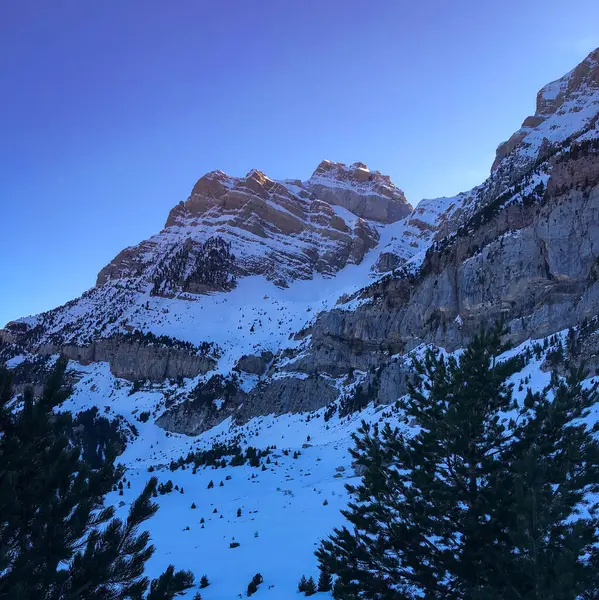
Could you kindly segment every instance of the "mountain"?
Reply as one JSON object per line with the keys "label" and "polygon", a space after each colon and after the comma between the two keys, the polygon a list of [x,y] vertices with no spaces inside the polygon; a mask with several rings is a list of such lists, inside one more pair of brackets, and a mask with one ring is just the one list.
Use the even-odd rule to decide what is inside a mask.
{"label": "mountain", "polygon": [[161,233],[135,247],[124,250],[98,274],[97,286],[116,280],[133,280],[140,290],[147,283],[153,283],[153,293],[164,295],[184,292],[199,293],[232,289],[236,278],[259,274],[283,288],[296,279],[311,279],[315,273],[331,276],[348,264],[359,264],[367,251],[375,247],[379,239],[377,224],[396,222],[412,210],[402,192],[380,173],[370,171],[361,162],[349,166],[324,160],[308,181],[275,181],[255,169],[242,178],[230,177],[219,171],[208,173],[197,181],[189,198],[172,209]]}
{"label": "mountain", "polygon": [[[13,368],[18,382],[39,378],[54,354],[65,353],[72,361],[77,390],[67,406],[75,411],[94,405],[136,427],[124,456],[135,491],[151,469],[185,487],[185,495],[165,495],[151,529],[167,553],[156,559],[161,566],[172,552],[191,568],[196,559],[215,582],[204,598],[234,598],[258,570],[275,585],[278,598],[292,597],[299,572],[296,562],[315,570],[311,554],[315,540],[342,519],[336,510],[344,505],[343,480],[354,475],[347,449],[359,420],[397,422],[394,402],[404,393],[413,354],[431,346],[458,352],[481,326],[501,318],[509,326],[511,342],[537,353],[513,383],[526,379],[539,388],[549,380],[548,361],[570,328],[584,336],[575,359],[599,370],[599,78],[599,48],[572,71],[539,90],[535,114],[526,118],[519,130],[499,146],[489,177],[474,189],[450,198],[423,200],[413,208],[389,178],[359,162],[352,165],[323,161],[308,180],[275,181],[255,170],[238,179],[216,171],[199,178],[188,199],[172,208],[162,232],[118,254],[99,274],[94,288],[60,308],[10,323],[0,332],[2,358]],[[167,470],[171,461],[217,442],[279,448],[273,453],[273,466],[259,473],[247,466],[213,470]],[[243,571],[229,578],[220,565],[230,560],[229,537],[243,539],[238,555]],[[209,479],[233,480],[206,493]],[[211,517],[204,530],[192,519],[193,515]],[[238,523],[232,515],[242,503],[245,517]],[[187,513],[192,498],[203,513]],[[218,521],[211,510],[216,509],[227,518]],[[193,522],[193,534],[182,531]]]}

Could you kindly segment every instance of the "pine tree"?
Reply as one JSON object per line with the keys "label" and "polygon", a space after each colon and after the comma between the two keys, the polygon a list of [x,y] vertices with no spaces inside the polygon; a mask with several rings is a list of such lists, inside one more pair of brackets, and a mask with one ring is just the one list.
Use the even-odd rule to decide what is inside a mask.
{"label": "pine tree", "polygon": [[257,572],[254,576],[248,585],[247,592],[247,596],[249,597],[255,593],[258,589],[258,586],[263,582],[263,578],[261,574]]}
{"label": "pine tree", "polygon": [[150,480],[141,494],[132,504],[126,522],[114,518],[114,508],[103,506],[103,498],[123,476],[123,469],[114,465],[115,448],[107,447],[103,463],[95,468],[82,459],[82,452],[74,434],[72,415],[55,410],[71,393],[65,382],[66,359],[59,359],[47,381],[40,399],[36,399],[30,389],[25,390],[21,410],[13,406],[9,372],[0,368],[0,598],[18,598],[22,600],[85,600],[143,598],[149,586],[165,592],[160,595],[147,596],[148,600],[168,600],[194,583],[192,573],[169,571],[151,583],[144,575],[145,564],[154,551],[147,532],[138,533],[139,526],[156,512],[158,506],[150,501],[157,484],[155,477]]}
{"label": "pine tree", "polygon": [[169,565],[163,574],[158,578],[153,580],[150,586],[150,591],[146,600],[170,600],[192,586],[194,581],[193,576],[189,571],[175,571],[174,565]]}
{"label": "pine tree", "polygon": [[529,389],[514,440],[505,456],[510,468],[500,476],[499,485],[511,492],[503,512],[503,521],[508,527],[507,552],[501,554],[495,567],[499,575],[497,588],[505,597],[548,598],[597,598],[599,594],[599,578],[597,545],[599,541],[599,519],[596,501],[590,494],[599,492],[599,443],[586,426],[584,420],[599,400],[596,384],[590,388],[583,386],[584,370],[580,367],[572,370],[565,381],[553,374],[550,385],[544,390],[533,394]]}
{"label": "pine tree", "polygon": [[307,581],[305,575],[302,575],[298,584],[298,591],[301,593],[306,591]]}
{"label": "pine tree", "polygon": [[326,569],[322,569],[319,576],[317,590],[318,588],[318,592],[327,592],[331,591],[332,587],[332,578],[330,573]]}
{"label": "pine tree", "polygon": [[[514,598],[574,600],[598,589],[597,549],[599,525],[586,494],[599,489],[599,446],[581,420],[597,400],[597,390],[582,390],[580,371],[565,384],[554,377],[551,388],[528,396],[524,406],[516,407],[506,379],[524,365],[519,356],[500,362],[495,358],[506,349],[501,342],[501,328],[477,335],[458,360],[428,353],[423,362],[415,362],[416,383],[409,387],[409,399],[402,404],[407,419],[419,426],[416,432],[385,426],[382,430],[363,424],[355,438],[354,460],[366,470],[359,486],[347,486],[353,499],[344,513],[352,528],[337,529],[316,551],[322,569],[338,576],[334,588],[335,598],[354,599],[508,599]],[[576,517],[581,506],[587,518]]]}
{"label": "pine tree", "polygon": [[310,596],[315,594],[317,590],[315,581],[314,581],[313,577],[310,577],[306,582],[305,589],[304,591],[306,596]]}

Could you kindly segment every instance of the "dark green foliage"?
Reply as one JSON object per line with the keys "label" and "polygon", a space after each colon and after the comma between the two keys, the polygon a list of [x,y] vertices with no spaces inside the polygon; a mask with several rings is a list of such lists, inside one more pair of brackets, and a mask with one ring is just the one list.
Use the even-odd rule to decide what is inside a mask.
{"label": "dark green foliage", "polygon": [[367,386],[357,385],[354,391],[353,395],[343,398],[340,405],[339,412],[340,418],[350,414],[364,409],[370,402],[374,400],[378,392],[379,386],[379,379],[378,374],[375,373],[371,378]]}
{"label": "dark green foliage", "polygon": [[214,400],[221,399],[226,403],[232,398],[236,396],[240,389],[239,376],[234,372],[231,376],[227,377],[220,374],[213,375],[207,382],[199,382],[190,394],[189,401],[194,408],[198,408],[203,407],[212,410],[216,410]]}
{"label": "dark green foliage", "polygon": [[330,403],[325,410],[324,415],[323,417],[325,422],[329,421],[335,413],[337,410],[337,404],[335,403]]}
{"label": "dark green foliage", "polygon": [[172,492],[173,490],[173,482],[169,479],[165,484],[161,483],[158,486],[157,490],[160,495],[164,495]]}
{"label": "dark green foliage", "polygon": [[[584,376],[583,369],[572,371],[565,381],[554,374],[549,388],[539,393],[528,393],[521,425],[514,430],[514,440],[507,453],[510,469],[501,473],[499,484],[507,493],[505,516],[502,522],[506,524],[509,537],[505,545],[512,551],[501,553],[496,568],[509,577],[498,586],[505,596],[520,594],[533,598],[597,598],[599,593],[599,578],[597,545],[599,541],[597,507],[589,498],[589,494],[599,492],[599,444],[586,427],[582,419],[598,401],[597,386],[584,390],[581,384]],[[578,519],[577,514],[589,514],[589,519]]]}
{"label": "dark green foliage", "polygon": [[203,575],[200,580],[200,584],[199,585],[200,589],[203,589],[209,586],[210,585],[209,582],[208,577],[205,575]]}
{"label": "dark green foliage", "polygon": [[[0,598],[27,600],[116,600],[135,599],[169,600],[193,582],[192,575],[172,569],[151,583],[144,575],[145,564],[154,551],[147,532],[139,533],[139,527],[156,512],[158,506],[150,501],[158,483],[153,477],[132,504],[126,521],[114,518],[114,508],[103,506],[103,498],[123,476],[123,469],[114,465],[116,451],[110,443],[103,446],[103,460],[97,465],[97,455],[88,453],[92,460],[84,460],[85,453],[75,441],[74,422],[70,414],[57,412],[58,406],[68,397],[70,390],[64,383],[67,360],[60,358],[48,379],[40,399],[35,399],[30,389],[25,391],[20,411],[13,406],[9,372],[0,370]],[[91,412],[85,417],[98,416]],[[150,595],[145,595],[150,585]]]}
{"label": "dark green foliage", "polygon": [[176,461],[171,461],[169,470],[174,471],[182,467],[187,464],[193,464],[195,468],[203,466],[226,467],[227,463],[224,457],[232,456],[229,466],[240,466],[249,461],[250,466],[259,467],[261,458],[266,457],[270,454],[270,446],[262,450],[249,446],[246,450],[244,454],[240,446],[236,443],[227,444],[215,443],[210,449],[191,452],[185,457],[181,457]]}
{"label": "dark green foliage", "polygon": [[145,382],[144,380],[139,379],[134,381],[129,391],[129,395],[132,395],[136,393],[142,389]]}
{"label": "dark green foliage", "polygon": [[366,470],[359,486],[347,486],[353,499],[344,513],[351,526],[336,529],[316,552],[322,570],[335,575],[334,597],[346,600],[414,600],[419,597],[434,600],[528,600],[596,598],[599,591],[598,553],[599,523],[589,493],[599,491],[599,445],[582,420],[598,399],[596,387],[586,391],[581,387],[582,371],[576,371],[565,383],[554,376],[550,388],[536,394],[529,393],[521,407],[515,404],[506,378],[523,368],[524,358],[516,357],[498,363],[495,358],[504,351],[499,327],[476,337],[458,360],[428,353],[422,362],[415,361],[415,384],[409,387],[409,398],[400,404],[409,422],[418,426],[416,431],[363,424],[355,438],[354,461]]}
{"label": "dark green foliage", "polygon": [[147,600],[171,600],[174,596],[182,594],[186,590],[193,586],[194,582],[194,578],[191,572],[182,570],[175,572],[174,565],[169,565],[163,574],[158,578],[152,581]]}
{"label": "dark green foliage", "polygon": [[252,579],[248,585],[247,592],[247,596],[249,597],[258,590],[258,586],[263,582],[263,578],[261,574],[257,573]]}
{"label": "dark green foliage", "polygon": [[311,596],[315,594],[317,590],[315,581],[314,581],[313,577],[310,577],[306,582],[304,592],[306,596]]}
{"label": "dark green foliage", "polygon": [[330,573],[326,569],[322,569],[319,576],[317,590],[318,588],[318,592],[328,592],[332,590],[332,578]]}
{"label": "dark green foliage", "polygon": [[248,585],[247,590],[247,596],[249,597],[255,593],[258,589],[258,587],[254,581],[253,578]]}
{"label": "dark green foliage", "polygon": [[241,545],[237,542],[234,541],[229,544],[229,547],[232,549],[239,547]]}
{"label": "dark green foliage", "polygon": [[298,584],[298,590],[300,593],[304,593],[306,590],[307,580],[305,576],[306,575],[302,575]]}
{"label": "dark green foliage", "polygon": [[93,468],[97,469],[101,466],[108,456],[110,449],[117,455],[122,453],[126,446],[126,437],[117,420],[111,421],[105,417],[100,415],[98,408],[95,406],[87,410],[78,413],[73,421],[73,441],[81,448],[83,460]]}
{"label": "dark green foliage", "polygon": [[230,251],[231,243],[218,236],[213,236],[201,244],[187,239],[179,248],[162,258],[158,265],[154,279],[151,294],[156,295],[168,295],[180,289],[184,291],[197,292],[201,290],[201,286],[215,287],[224,290],[232,289],[235,284],[235,257]]}
{"label": "dark green foliage", "polygon": [[564,353],[563,346],[561,340],[559,340],[554,348],[548,352],[546,356],[548,362],[553,369],[557,367],[564,362]]}
{"label": "dark green foliage", "polygon": [[127,342],[136,342],[144,346],[156,346],[164,348],[173,348],[184,351],[190,354],[198,354],[204,356],[211,354],[212,355],[218,354],[218,346],[212,342],[202,342],[198,345],[195,345],[190,342],[164,335],[158,336],[149,331],[134,330],[133,332],[123,333],[115,336]]}
{"label": "dark green foliage", "polygon": [[[13,369],[11,371],[13,385],[26,385],[43,384],[47,379],[53,368],[53,362],[51,358],[46,356],[35,355],[24,360]],[[0,352],[2,362],[11,357],[2,352]],[[21,351],[15,350],[15,355],[21,354]],[[12,324],[9,323],[5,328],[10,329]],[[15,325],[26,325],[21,323]]]}

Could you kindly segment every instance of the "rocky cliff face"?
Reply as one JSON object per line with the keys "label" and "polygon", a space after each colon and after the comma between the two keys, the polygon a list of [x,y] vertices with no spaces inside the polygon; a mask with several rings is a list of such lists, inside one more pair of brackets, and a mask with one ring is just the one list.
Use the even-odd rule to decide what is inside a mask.
{"label": "rocky cliff face", "polygon": [[[455,237],[447,247],[429,250],[419,272],[412,276],[386,277],[361,293],[368,301],[353,310],[340,308],[321,314],[312,328],[310,351],[302,353],[292,364],[299,372],[320,372],[336,377],[355,369],[366,370],[386,364],[389,354],[405,353],[423,342],[435,344],[451,350],[461,346],[481,325],[501,318],[505,319],[515,342],[542,337],[598,314],[599,294],[597,258],[599,254],[599,151],[583,158],[563,160],[550,177],[546,192],[530,204],[516,203],[504,209],[478,228],[461,237]],[[580,172],[587,172],[584,185],[576,185]]]}
{"label": "rocky cliff face", "polygon": [[134,381],[148,380],[154,382],[160,382],[167,379],[190,378],[207,373],[216,367],[217,361],[213,357],[201,354],[193,354],[187,350],[149,345],[119,337],[100,339],[87,346],[65,345],[61,346],[43,345],[39,347],[38,352],[41,356],[62,353],[68,358],[83,365],[87,365],[96,362],[108,362],[111,372],[116,377]]}
{"label": "rocky cliff face", "polygon": [[[422,343],[433,344],[452,350],[462,346],[481,325],[500,319],[506,320],[513,342],[542,337],[578,324],[599,312],[598,260],[599,252],[599,51],[594,52],[569,74],[539,91],[536,118],[529,118],[509,143],[500,145],[490,178],[473,190],[459,196],[421,203],[403,223],[398,235],[384,246],[376,265],[378,272],[393,271],[334,310],[321,313],[310,329],[309,344],[284,366],[288,374],[309,374],[327,381],[353,377],[359,371],[364,383],[375,384],[372,394],[378,402],[391,403],[405,390],[406,362],[390,357],[403,357]],[[301,403],[301,397],[314,397],[314,385],[301,378],[292,403]],[[410,245],[416,252],[405,251]]]}
{"label": "rocky cliff face", "polygon": [[[219,171],[209,173],[198,180],[189,198],[172,209],[162,232],[137,246],[124,250],[99,273],[97,286],[116,280],[131,279],[152,282],[157,293],[223,291],[231,288],[236,278],[260,274],[283,288],[296,279],[311,279],[316,272],[330,277],[348,264],[359,264],[367,251],[375,247],[379,239],[377,225],[394,222],[406,216],[411,209],[402,192],[386,177],[377,172],[371,172],[361,162],[347,167],[343,164],[323,161],[308,181],[275,181],[255,169],[242,178],[230,177]],[[228,251],[216,267],[222,277],[197,277],[198,265],[207,254],[205,246],[209,240],[218,240]],[[204,286],[191,289],[185,283],[197,281]],[[210,273],[210,265],[202,265],[200,271]]]}
{"label": "rocky cliff face", "polygon": [[537,94],[535,114],[525,119],[520,129],[498,147],[495,160],[492,167],[492,172],[512,170],[516,173],[534,161],[548,144],[562,143],[567,138],[587,128],[597,115],[597,88],[599,88],[599,49],[595,49],[584,61],[563,77],[543,87]]}
{"label": "rocky cliff face", "polygon": [[[157,423],[173,431],[196,434],[230,416],[241,422],[257,415],[313,410],[329,404],[359,402],[365,397],[389,404],[405,391],[412,349],[431,343],[452,350],[461,347],[481,325],[503,318],[514,342],[545,336],[599,314],[599,49],[571,72],[539,91],[536,111],[508,141],[500,145],[489,178],[478,187],[455,197],[423,201],[412,211],[401,191],[384,176],[357,162],[349,166],[324,160],[307,181],[274,181],[258,170],[238,179],[217,171],[200,178],[188,199],[171,210],[163,232],[119,254],[99,275],[97,287],[62,308],[12,324],[0,337],[29,351],[47,353],[61,350],[79,362],[108,361],[115,376],[132,379],[197,378],[196,395],[167,409]],[[193,350],[179,345],[167,348],[128,342],[119,336],[149,334],[190,343]],[[221,375],[236,374],[234,390],[211,377],[214,369]],[[198,347],[211,341],[219,346],[199,355]]]}
{"label": "rocky cliff face", "polygon": [[10,328],[0,331],[0,345],[7,344],[17,348],[26,348],[34,351],[37,356],[45,357],[60,354],[82,365],[88,365],[97,362],[108,362],[112,375],[131,381],[142,381],[161,382],[168,379],[191,378],[205,374],[215,369],[219,352],[218,348],[207,344],[201,347],[195,347],[191,344],[170,338],[156,338],[139,335],[118,335],[108,338],[99,338],[88,344],[82,345],[67,343],[54,344],[49,342],[37,344],[31,340],[31,330]]}

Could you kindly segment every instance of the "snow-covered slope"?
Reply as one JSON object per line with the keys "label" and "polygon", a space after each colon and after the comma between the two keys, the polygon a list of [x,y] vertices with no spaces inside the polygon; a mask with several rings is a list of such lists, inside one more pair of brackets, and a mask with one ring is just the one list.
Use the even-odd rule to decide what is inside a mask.
{"label": "snow-covered slope", "polygon": [[[63,407],[76,411],[96,405],[108,415],[120,415],[135,425],[140,435],[132,439],[121,458],[128,468],[122,497],[115,491],[107,500],[119,507],[118,514],[124,516],[130,503],[140,491],[150,475],[156,475],[162,484],[172,481],[174,491],[156,497],[161,509],[149,523],[152,539],[158,550],[149,564],[149,575],[156,575],[170,563],[193,571],[197,580],[206,573],[212,585],[201,591],[203,600],[233,600],[244,595],[247,585],[256,572],[265,578],[256,597],[289,600],[299,597],[295,587],[301,575],[318,577],[316,560],[313,553],[319,541],[344,521],[340,511],[347,503],[346,483],[357,483],[348,448],[352,446],[351,435],[362,421],[386,423],[406,429],[400,412],[393,407],[370,407],[342,419],[336,414],[325,421],[326,409],[304,414],[259,417],[237,428],[228,420],[203,435],[192,437],[168,433],[154,425],[153,414],[147,422],[140,422],[137,417],[144,411],[154,412],[162,400],[163,391],[141,390],[131,393],[131,384],[113,378],[105,365],[97,364],[82,369],[84,374],[73,397]],[[270,448],[269,455],[260,459],[260,466],[199,467],[194,471],[192,463],[172,471],[168,465],[192,452],[211,448],[215,443],[226,444],[238,443],[244,449],[251,445],[259,450]],[[537,358],[533,358],[513,379],[515,399],[522,400],[528,387],[536,391],[549,383],[550,374],[540,369],[550,346]],[[507,352],[505,358],[533,346],[533,341]],[[191,589],[185,597],[191,598],[196,591]],[[239,546],[231,549],[231,542],[237,542]],[[563,331],[556,338],[564,341]]]}
{"label": "snow-covered slope", "polygon": [[[464,343],[471,330],[501,314],[509,319],[518,342],[541,330],[545,335],[599,313],[599,274],[595,268],[599,251],[599,60],[599,49],[567,75],[539,91],[536,113],[499,149],[490,177],[482,184],[455,197],[423,200],[412,211],[401,191],[384,176],[359,162],[349,166],[324,160],[308,180],[274,181],[257,170],[236,178],[217,171],[200,178],[188,199],[172,209],[162,232],[123,251],[100,272],[96,287],[60,308],[10,324],[0,332],[0,350],[10,366],[20,370],[31,358],[66,353],[81,376],[67,408],[77,411],[92,405],[137,427],[123,458],[131,487],[110,498],[124,510],[146,480],[149,469],[183,489],[158,497],[162,508],[149,525],[159,550],[150,566],[154,573],[170,562],[208,576],[214,584],[201,592],[206,600],[237,598],[257,571],[265,577],[257,595],[282,600],[296,596],[295,585],[302,573],[315,575],[314,546],[342,518],[337,510],[347,501],[343,485],[353,475],[348,452],[352,433],[361,419],[399,421],[393,402],[404,393],[410,350],[422,351],[422,340],[453,349]],[[169,462],[219,441],[272,449],[263,469],[248,466],[168,470]],[[349,417],[325,419],[343,398],[356,394],[362,385],[378,403]],[[520,378],[530,377],[535,390],[548,380],[540,359],[528,364]],[[210,392],[224,381],[234,387],[234,393]],[[202,433],[192,437],[165,431],[162,427]]]}

